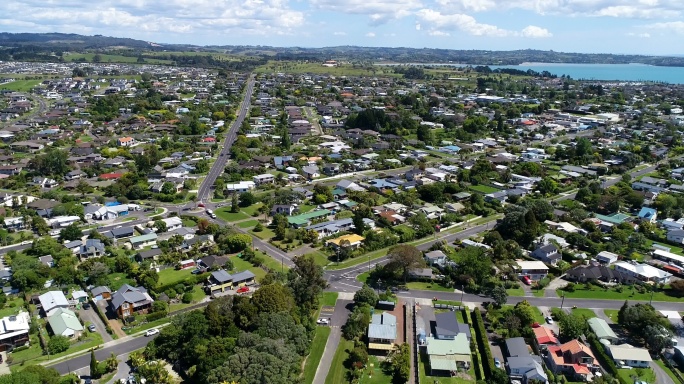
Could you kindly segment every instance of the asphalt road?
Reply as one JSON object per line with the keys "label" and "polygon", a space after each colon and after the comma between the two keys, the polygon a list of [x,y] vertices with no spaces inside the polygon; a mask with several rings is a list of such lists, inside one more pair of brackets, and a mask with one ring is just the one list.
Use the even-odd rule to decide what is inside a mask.
{"label": "asphalt road", "polygon": [[[156,335],[151,337],[147,337],[141,336],[124,340],[125,339],[120,339],[118,344],[103,348],[95,351],[96,359],[100,361],[106,359],[113,354],[116,356],[134,351],[145,347]],[[49,367],[55,369],[61,374],[66,374],[89,366],[90,362],[90,353],[85,354],[59,363]]]}
{"label": "asphalt road", "polygon": [[197,201],[204,201],[209,199],[211,188],[214,184],[217,178],[224,170],[230,154],[230,149],[236,138],[239,130],[249,110],[251,103],[251,97],[254,89],[255,79],[253,75],[249,79],[245,92],[244,99],[240,105],[240,109],[227,134],[223,147],[220,152],[218,157],[199,188],[197,195]]}

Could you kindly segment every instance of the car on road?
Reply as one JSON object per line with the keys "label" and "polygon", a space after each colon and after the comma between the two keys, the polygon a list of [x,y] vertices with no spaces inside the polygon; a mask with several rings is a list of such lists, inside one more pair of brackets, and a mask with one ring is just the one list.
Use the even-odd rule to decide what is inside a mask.
{"label": "car on road", "polygon": [[191,274],[195,275],[198,274],[199,274],[203,271],[200,269],[194,269],[191,273]]}
{"label": "car on road", "polygon": [[236,292],[239,293],[246,293],[250,291],[249,287],[245,286],[241,287],[239,287]]}
{"label": "car on road", "polygon": [[88,327],[88,330],[91,332],[95,332],[96,330],[96,326],[94,324],[90,324]]}
{"label": "car on road", "polygon": [[496,357],[494,359],[494,364],[496,368],[501,368],[501,364],[500,360]]}
{"label": "car on road", "polygon": [[203,208],[205,207],[204,203],[198,203],[197,206]]}
{"label": "car on road", "polygon": [[553,324],[554,322],[553,318],[550,316],[546,316],[548,317],[545,317],[546,322],[549,324]]}
{"label": "car on road", "polygon": [[155,328],[149,330],[145,333],[145,337],[147,337],[155,335],[159,333],[159,330]]}
{"label": "car on road", "polygon": [[83,309],[90,309],[90,307],[91,307],[89,303],[84,303],[83,305]]}
{"label": "car on road", "polygon": [[317,320],[317,324],[322,325],[329,325],[330,323],[329,319],[324,318],[320,318]]}

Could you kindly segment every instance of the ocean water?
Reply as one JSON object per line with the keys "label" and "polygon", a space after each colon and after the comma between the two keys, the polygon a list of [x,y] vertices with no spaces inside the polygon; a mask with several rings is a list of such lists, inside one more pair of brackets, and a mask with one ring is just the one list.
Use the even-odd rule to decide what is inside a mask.
{"label": "ocean water", "polygon": [[493,69],[500,68],[511,68],[525,71],[531,69],[538,72],[547,71],[558,76],[567,75],[574,79],[595,80],[642,81],[655,81],[673,84],[684,84],[684,67],[668,67],[654,66],[642,64],[566,64],[544,63],[524,63],[519,65],[505,66],[489,66]]}

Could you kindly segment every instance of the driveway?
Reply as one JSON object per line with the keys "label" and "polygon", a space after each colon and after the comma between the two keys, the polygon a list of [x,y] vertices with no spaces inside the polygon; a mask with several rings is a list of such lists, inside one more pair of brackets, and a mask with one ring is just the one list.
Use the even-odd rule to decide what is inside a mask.
{"label": "driveway", "polygon": [[117,367],[117,371],[115,375],[108,383],[111,384],[116,383],[120,383],[120,379],[127,379],[129,375],[131,367],[128,364],[129,353],[127,353],[117,356],[119,363]]}
{"label": "driveway", "polygon": [[94,324],[96,328],[96,332],[100,333],[105,343],[113,340],[112,336],[106,332],[106,328],[105,325],[98,316],[93,308],[88,309],[82,309],[78,310],[78,313],[82,322],[84,323],[90,323]]}
{"label": "driveway", "polygon": [[326,343],[325,349],[318,366],[316,372],[313,382],[313,384],[325,384],[327,374],[330,370],[334,356],[341,338],[341,328],[346,322],[353,304],[353,300],[344,300],[338,299],[332,313],[328,310],[325,311],[325,316],[322,311],[321,317],[330,317],[330,322],[331,332]]}
{"label": "driveway", "polygon": [[[553,331],[557,337],[560,333],[558,324],[555,320],[553,324],[549,324],[547,323],[543,325]],[[544,317],[549,316],[551,315],[549,307],[539,306],[538,309],[540,310]]]}
{"label": "driveway", "polygon": [[655,362],[651,362],[651,366],[655,374],[656,378],[656,383],[654,384],[675,384],[674,380],[657,364]]}

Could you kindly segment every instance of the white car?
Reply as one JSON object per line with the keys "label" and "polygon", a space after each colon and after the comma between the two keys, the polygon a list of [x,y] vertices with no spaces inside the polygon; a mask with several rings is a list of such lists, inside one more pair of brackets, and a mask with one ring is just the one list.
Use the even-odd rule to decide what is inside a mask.
{"label": "white car", "polygon": [[551,316],[547,316],[545,319],[548,324],[553,324],[554,322],[553,318]]}
{"label": "white car", "polygon": [[330,323],[329,319],[324,318],[320,318],[317,320],[317,324],[322,325],[329,325]]}
{"label": "white car", "polygon": [[145,334],[145,337],[147,337],[155,335],[159,333],[159,330],[155,328],[156,329],[152,329],[148,330]]}

